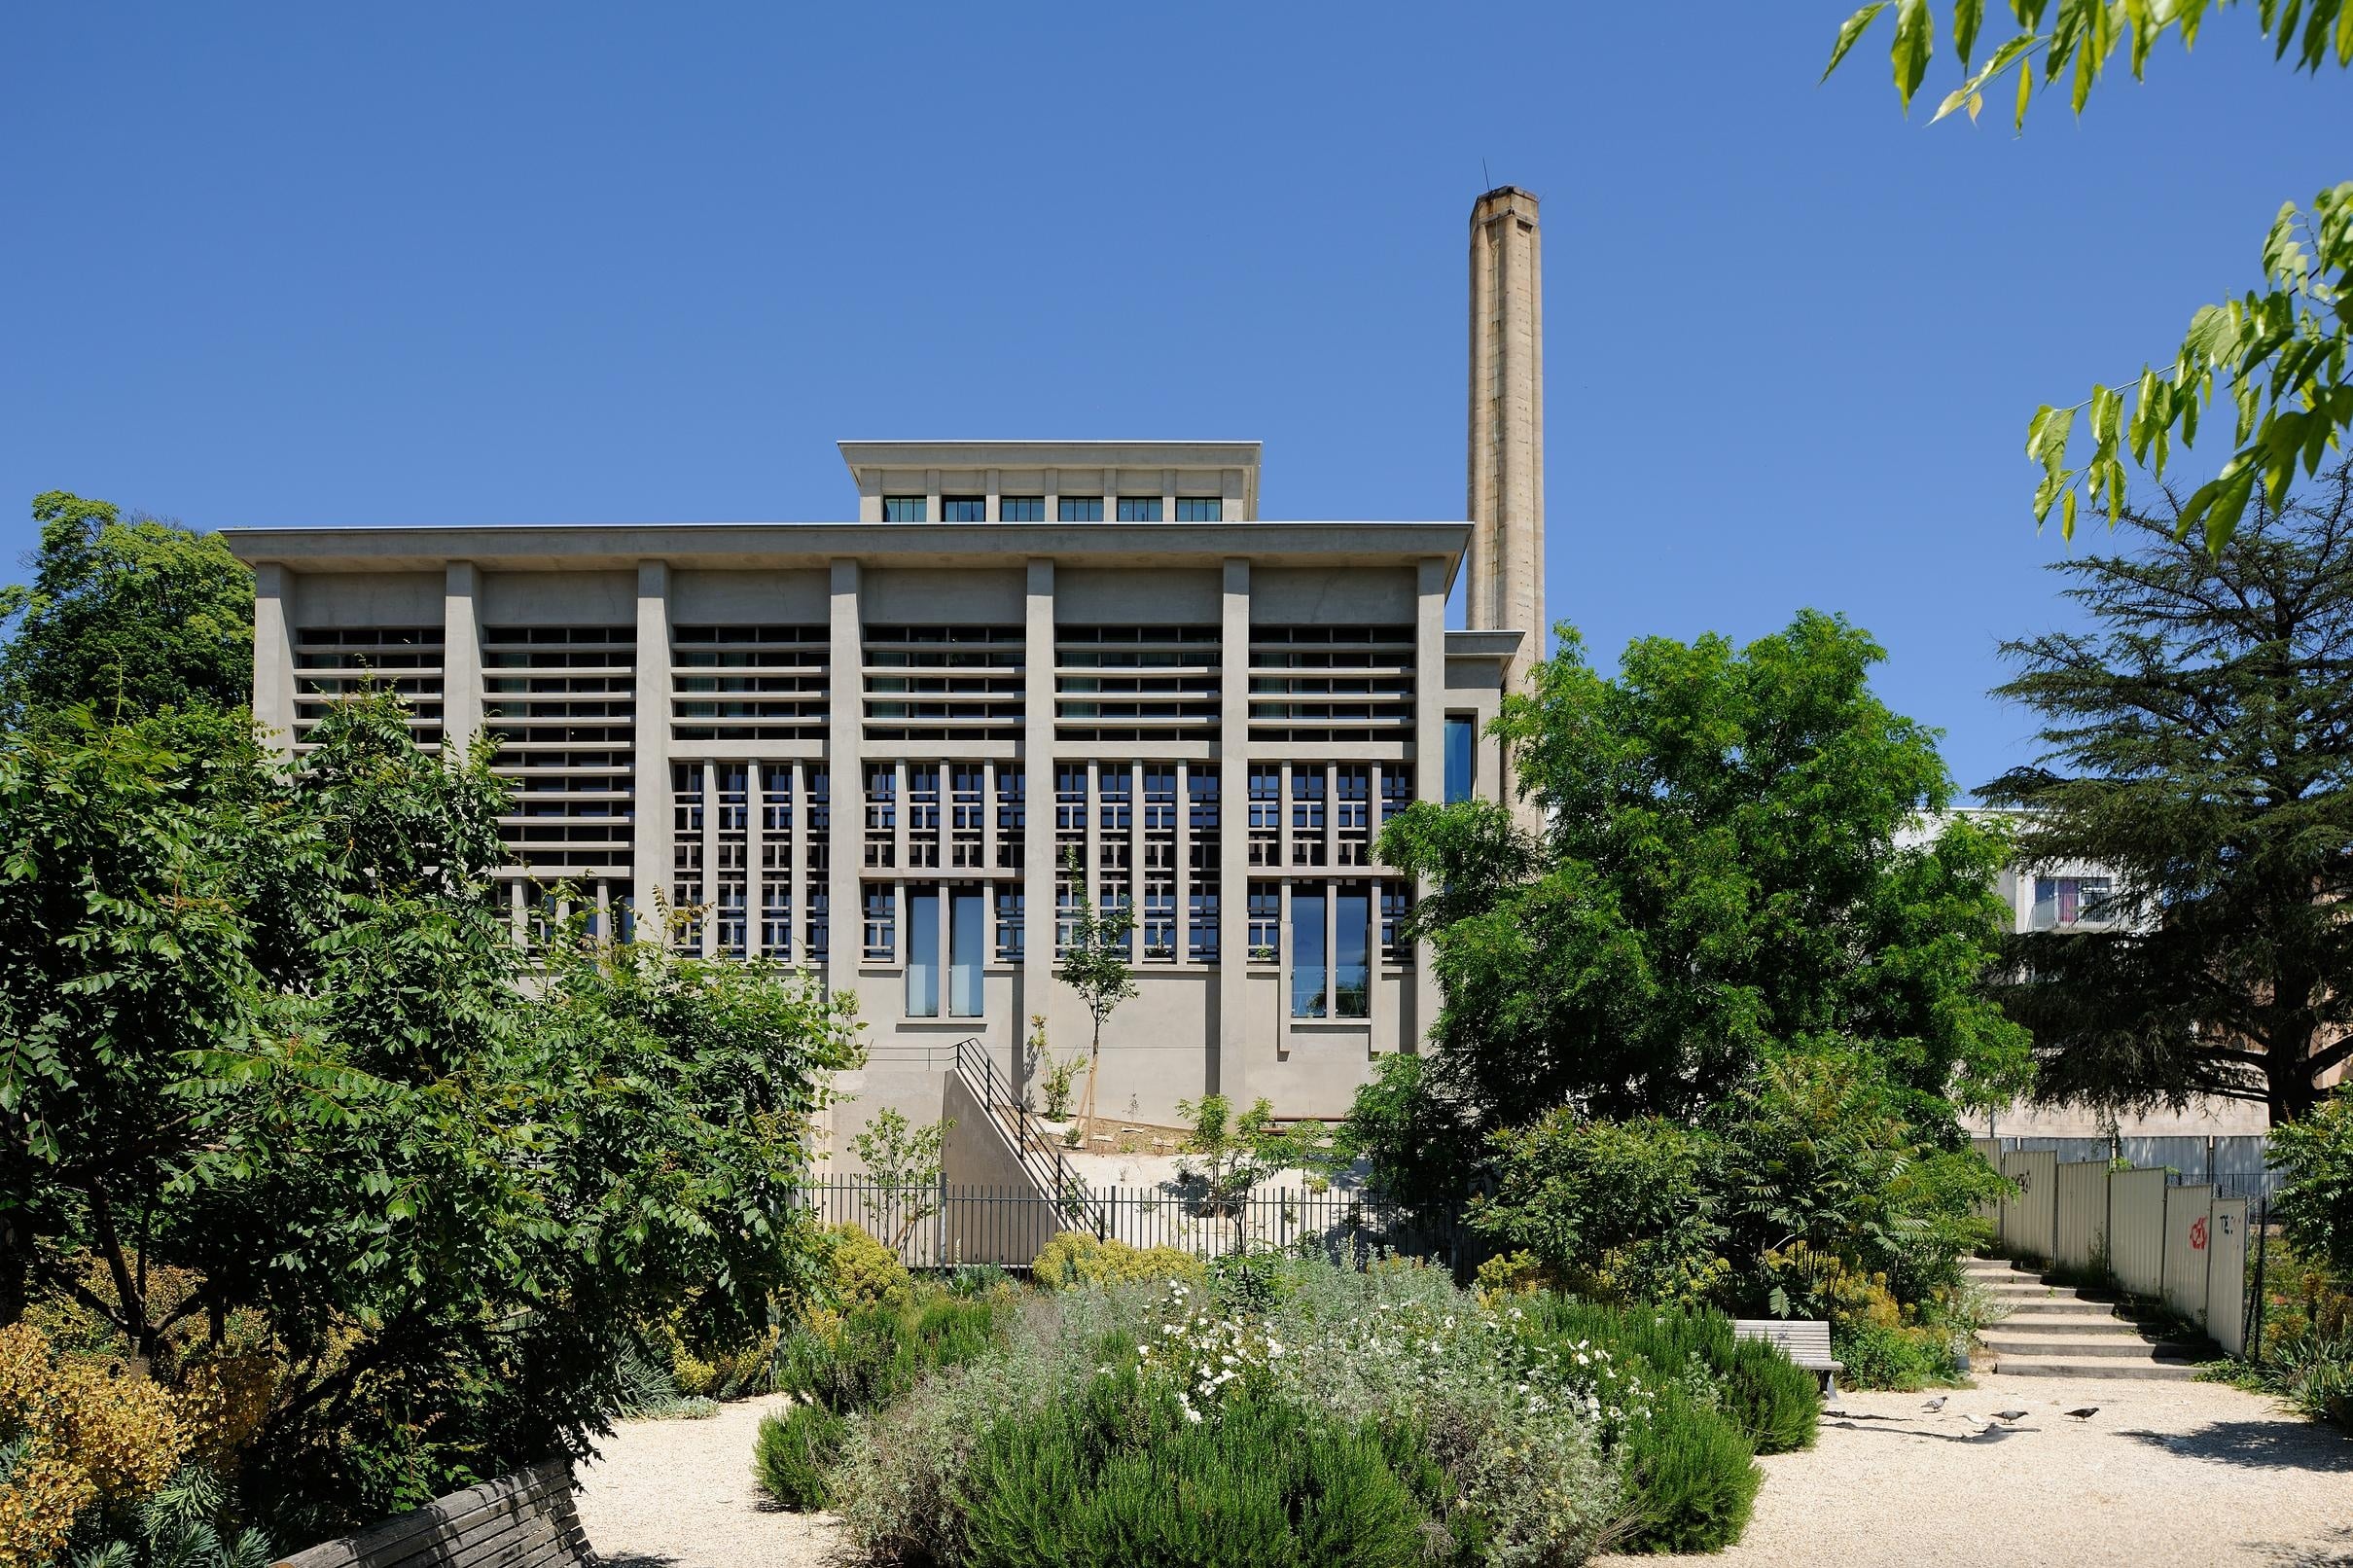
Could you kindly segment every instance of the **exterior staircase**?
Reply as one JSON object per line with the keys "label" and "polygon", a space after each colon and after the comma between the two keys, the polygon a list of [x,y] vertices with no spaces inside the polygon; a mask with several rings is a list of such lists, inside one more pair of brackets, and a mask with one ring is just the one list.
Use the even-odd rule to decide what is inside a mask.
{"label": "exterior staircase", "polygon": [[1963,1264],[1967,1280],[1985,1290],[2005,1316],[1980,1331],[1979,1337],[1996,1365],[1988,1369],[2009,1375],[2155,1379],[2189,1379],[2203,1352],[2199,1346],[2151,1341],[2132,1322],[2116,1314],[2112,1304],[2070,1288],[2049,1283],[2004,1260],[1967,1259]]}

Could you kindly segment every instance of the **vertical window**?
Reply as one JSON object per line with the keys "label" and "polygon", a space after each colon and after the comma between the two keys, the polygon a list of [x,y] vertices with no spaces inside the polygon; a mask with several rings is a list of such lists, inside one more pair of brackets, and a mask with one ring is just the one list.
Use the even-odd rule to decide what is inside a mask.
{"label": "vertical window", "polygon": [[985,954],[984,907],[982,891],[977,885],[954,888],[949,897],[949,1016],[959,1017],[980,1017],[983,1013],[983,967]]}
{"label": "vertical window", "polygon": [[1214,497],[1180,497],[1175,500],[1175,521],[1217,522],[1223,520],[1222,499]]}
{"label": "vertical window", "polygon": [[995,776],[995,797],[997,840],[996,863],[1000,869],[1020,869],[1024,864],[1025,813],[1025,773],[1020,766],[1000,764]]}
{"label": "vertical window", "polygon": [[1038,522],[1044,520],[1044,496],[1000,496],[999,509],[1000,520],[1008,522]]}
{"label": "vertical window", "polygon": [[1158,522],[1162,520],[1161,497],[1157,496],[1123,496],[1118,498],[1116,504],[1116,521],[1143,521]]}
{"label": "vertical window", "polygon": [[940,866],[941,794],[941,769],[935,765],[909,765],[908,775],[908,796],[909,866],[916,868]]}
{"label": "vertical window", "polygon": [[1404,936],[1404,924],[1411,907],[1410,886],[1399,880],[1380,883],[1381,931],[1380,938],[1384,963],[1400,967],[1411,962],[1410,944]]}
{"label": "vertical window", "polygon": [[897,769],[893,764],[868,768],[866,780],[865,863],[869,867],[886,868],[896,865]]}
{"label": "vertical window", "polygon": [[1205,881],[1197,879],[1190,887],[1188,896],[1189,908],[1188,941],[1190,960],[1196,964],[1217,964],[1219,952],[1219,895],[1215,879]]}
{"label": "vertical window", "polygon": [[1475,755],[1476,724],[1472,715],[1448,714],[1444,721],[1444,800],[1448,804],[1473,799],[1476,783]]}
{"label": "vertical window", "polygon": [[830,886],[823,878],[813,878],[807,886],[804,904],[807,912],[803,947],[803,961],[812,966],[821,966],[828,961],[830,954]]}
{"label": "vertical window", "polygon": [[1321,866],[1327,864],[1326,828],[1326,774],[1320,766],[1295,766],[1291,772],[1292,817],[1292,864],[1296,866]]}
{"label": "vertical window", "polygon": [[1380,786],[1380,822],[1384,825],[1392,818],[1403,812],[1412,802],[1412,778],[1408,768],[1401,764],[1384,765]]}
{"label": "vertical window", "polygon": [[1025,894],[1017,885],[998,884],[995,890],[996,956],[1000,964],[1020,965],[1025,951]]}
{"label": "vertical window", "polygon": [[1057,520],[1064,522],[1098,522],[1103,520],[1103,501],[1101,497],[1068,496],[1057,497]]}
{"label": "vertical window", "polygon": [[908,522],[920,523],[927,521],[927,497],[918,495],[909,496],[883,497],[883,521],[888,522]]}
{"label": "vertical window", "polygon": [[1253,880],[1248,884],[1246,911],[1248,926],[1249,958],[1252,963],[1271,964],[1279,957],[1280,894],[1278,882]]}
{"label": "vertical window", "polygon": [[869,961],[888,963],[894,958],[896,950],[895,918],[895,889],[893,884],[868,883],[864,891],[864,957]]}
{"label": "vertical window", "polygon": [[1343,765],[1337,769],[1337,800],[1335,803],[1338,836],[1338,865],[1361,866],[1371,863],[1370,767],[1363,765]]}
{"label": "vertical window", "polygon": [[1371,964],[1370,935],[1371,894],[1366,884],[1340,884],[1333,893],[1336,900],[1332,989],[1334,1017],[1362,1018],[1370,1016]]}
{"label": "vertical window", "polygon": [[1247,781],[1248,795],[1249,865],[1271,866],[1279,863],[1281,774],[1280,765],[1251,765]]}
{"label": "vertical window", "polygon": [[913,1017],[938,1017],[940,1013],[941,895],[935,888],[909,888],[907,895],[908,945],[905,977],[907,1016]]}
{"label": "vertical window", "polygon": [[967,495],[956,495],[942,497],[942,521],[951,523],[977,523],[986,521],[986,500],[984,496]]}
{"label": "vertical window", "polygon": [[1325,910],[1325,896],[1321,884],[1301,884],[1294,886],[1291,897],[1291,1016],[1298,1018],[1321,1018],[1328,1016]]}

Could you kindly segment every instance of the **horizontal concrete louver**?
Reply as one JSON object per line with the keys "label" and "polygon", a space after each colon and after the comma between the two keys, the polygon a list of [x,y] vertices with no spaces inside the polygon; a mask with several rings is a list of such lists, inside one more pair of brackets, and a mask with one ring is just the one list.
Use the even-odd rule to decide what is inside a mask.
{"label": "horizontal concrete louver", "polygon": [[672,739],[679,741],[824,741],[829,710],[829,628],[823,624],[681,625],[672,628]]}
{"label": "horizontal concrete louver", "polygon": [[1251,629],[1249,713],[1252,741],[1299,744],[1357,743],[1410,738],[1414,728],[1415,632],[1413,625],[1253,625]]}
{"label": "horizontal concrete louver", "polygon": [[308,750],[311,732],[336,705],[371,688],[390,689],[408,705],[410,731],[420,746],[437,752],[443,739],[445,659],[444,630],[439,626],[299,627],[294,634],[295,740],[297,752]]}
{"label": "horizontal concrete louver", "polygon": [[1018,741],[1025,709],[1023,630],[1020,626],[925,625],[867,625],[863,631],[865,736],[869,742],[957,741]]}
{"label": "horizontal concrete louver", "polygon": [[502,828],[514,865],[543,884],[561,878],[605,878],[631,868],[635,707],[635,628],[624,626],[489,626],[482,632],[483,726],[496,747],[492,766],[517,793]]}
{"label": "horizontal concrete louver", "polygon": [[1055,630],[1055,719],[1057,739],[1075,743],[1213,741],[1218,738],[1221,707],[1221,627],[1214,625],[1064,625]]}

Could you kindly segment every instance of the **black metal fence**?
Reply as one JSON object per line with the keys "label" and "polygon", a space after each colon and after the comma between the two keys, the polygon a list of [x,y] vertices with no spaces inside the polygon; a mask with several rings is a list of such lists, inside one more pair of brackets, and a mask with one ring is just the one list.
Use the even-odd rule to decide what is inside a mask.
{"label": "black metal fence", "polygon": [[1356,1190],[1261,1189],[1238,1200],[1213,1201],[1170,1188],[1079,1188],[1050,1199],[1032,1188],[936,1183],[897,1184],[864,1176],[822,1178],[806,1188],[807,1200],[825,1224],[854,1223],[895,1250],[910,1269],[984,1263],[1024,1271],[1054,1232],[1073,1229],[1140,1248],[1168,1247],[1204,1259],[1258,1251],[1362,1259],[1381,1250],[1417,1255],[1455,1265],[1460,1258],[1455,1227],[1419,1225],[1404,1210]]}

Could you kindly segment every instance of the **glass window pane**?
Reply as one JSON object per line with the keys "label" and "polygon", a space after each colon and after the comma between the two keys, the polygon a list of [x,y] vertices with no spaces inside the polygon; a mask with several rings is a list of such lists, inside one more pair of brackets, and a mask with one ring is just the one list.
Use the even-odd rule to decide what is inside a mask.
{"label": "glass window pane", "polygon": [[1103,517],[1103,501],[1101,497],[1062,496],[1057,498],[1057,520],[1065,522],[1080,521],[1101,521]]}
{"label": "glass window pane", "polygon": [[1162,520],[1161,498],[1158,496],[1122,496],[1116,501],[1116,521],[1147,521],[1158,522]]}
{"label": "glass window pane", "polygon": [[883,501],[883,520],[887,522],[926,522],[927,498],[923,496],[884,496]]}
{"label": "glass window pane", "polygon": [[1334,1016],[1357,1018],[1369,1017],[1371,973],[1369,933],[1370,915],[1369,888],[1362,884],[1343,885],[1337,894],[1333,992]]}
{"label": "glass window pane", "polygon": [[1468,715],[1448,715],[1444,722],[1444,800],[1450,803],[1472,799],[1475,785],[1475,720]]}
{"label": "glass window pane", "polygon": [[1000,496],[1000,520],[1010,522],[1035,522],[1044,520],[1044,496]]}
{"label": "glass window pane", "polygon": [[942,521],[946,522],[981,522],[986,520],[986,502],[984,496],[951,495],[943,497]]}
{"label": "glass window pane", "polygon": [[1320,1018],[1328,1016],[1325,912],[1325,897],[1319,890],[1294,889],[1291,898],[1292,968],[1292,1016],[1305,1018]]}
{"label": "glass window pane", "polygon": [[949,1015],[960,1017],[980,1017],[983,1010],[982,973],[984,938],[983,900],[978,888],[958,888],[951,898]]}
{"label": "glass window pane", "polygon": [[909,890],[907,902],[907,1013],[909,1017],[935,1017],[939,1016],[940,898],[936,890]]}
{"label": "glass window pane", "polygon": [[1176,521],[1222,522],[1222,498],[1180,497],[1176,501]]}

